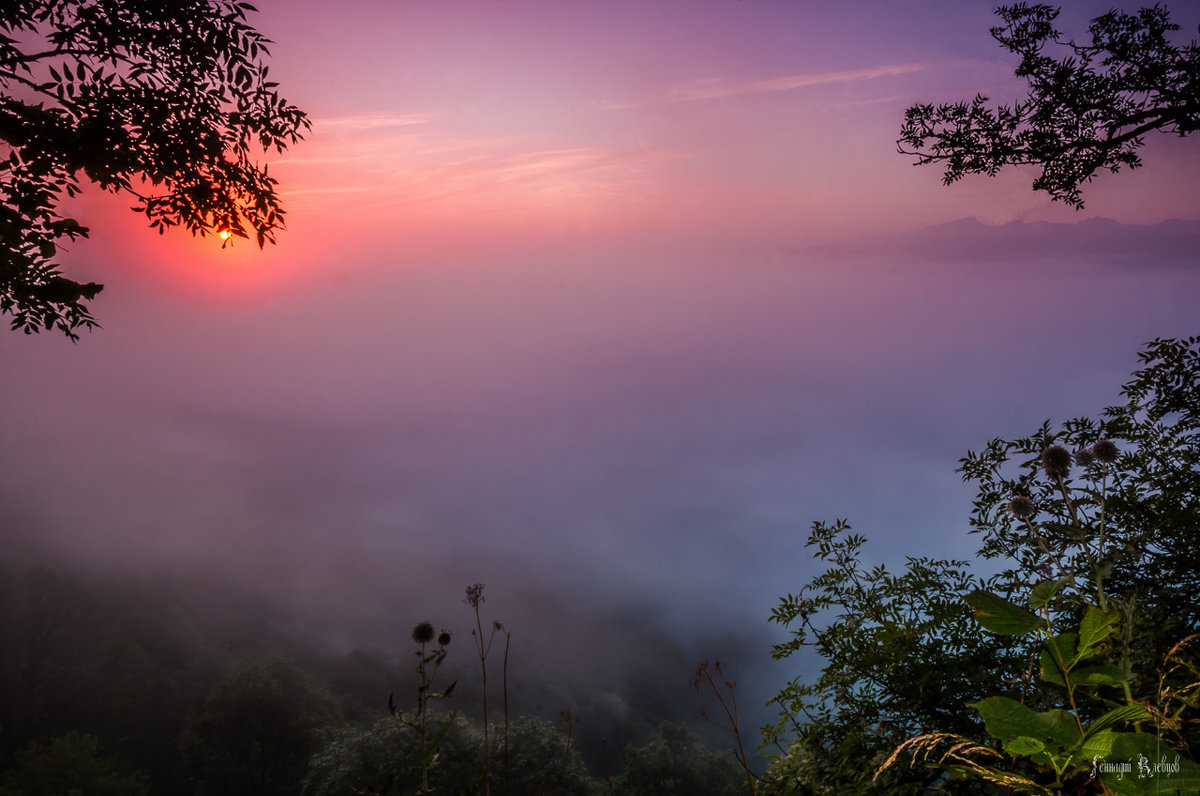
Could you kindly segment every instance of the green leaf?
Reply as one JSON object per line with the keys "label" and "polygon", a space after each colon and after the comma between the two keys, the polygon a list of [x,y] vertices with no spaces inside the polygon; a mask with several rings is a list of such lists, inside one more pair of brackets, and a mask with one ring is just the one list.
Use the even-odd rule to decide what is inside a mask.
{"label": "green leaf", "polygon": [[1089,606],[1081,623],[1079,634],[1079,643],[1075,658],[1072,663],[1088,658],[1095,654],[1095,647],[1111,634],[1119,619],[1119,615],[1113,612],[1105,611],[1095,606]]}
{"label": "green leaf", "polygon": [[993,696],[973,704],[985,723],[988,733],[1005,743],[1022,737],[1041,741],[1048,752],[1060,752],[1076,745],[1082,737],[1075,719],[1069,712],[1057,709],[1041,713],[1007,697]]}
{"label": "green leaf", "polygon": [[1112,749],[1115,739],[1120,735],[1106,728],[1092,734],[1090,728],[1080,745],[1078,753],[1080,760],[1091,761],[1095,758],[1112,758]]}
{"label": "green leaf", "polygon": [[1045,625],[1045,621],[1028,609],[1016,605],[992,593],[976,589],[965,597],[966,602],[972,606],[976,621],[987,630],[1002,635],[1019,635],[1031,632]]}
{"label": "green leaf", "polygon": [[1050,601],[1062,588],[1073,580],[1073,576],[1066,576],[1056,580],[1046,580],[1039,583],[1034,587],[1028,599],[1029,607],[1035,611],[1046,606]]}
{"label": "green leaf", "polygon": [[1112,663],[1105,662],[1099,665],[1071,671],[1070,676],[1071,683],[1076,686],[1083,685],[1093,686],[1100,685],[1112,685],[1121,683],[1127,679],[1124,671]]}
{"label": "green leaf", "polygon": [[1045,745],[1042,741],[1024,736],[1021,736],[1004,743],[1004,748],[1009,754],[1021,756],[1032,756],[1045,750]]}
{"label": "green leaf", "polygon": [[1200,767],[1195,762],[1184,757],[1150,733],[1114,733],[1111,755],[1111,760],[1129,760],[1132,764],[1132,772],[1120,777],[1116,775],[1099,775],[1106,785],[1118,796],[1191,796],[1200,792]]}
{"label": "green leaf", "polygon": [[1074,633],[1063,633],[1046,642],[1040,655],[1040,675],[1043,680],[1062,686],[1066,685],[1065,675],[1059,661],[1066,661],[1068,672],[1076,654],[1078,636]]}
{"label": "green leaf", "polygon": [[1140,704],[1132,704],[1118,707],[1111,710],[1092,723],[1086,730],[1084,734],[1085,740],[1095,734],[1125,722],[1151,718],[1151,714],[1145,706]]}

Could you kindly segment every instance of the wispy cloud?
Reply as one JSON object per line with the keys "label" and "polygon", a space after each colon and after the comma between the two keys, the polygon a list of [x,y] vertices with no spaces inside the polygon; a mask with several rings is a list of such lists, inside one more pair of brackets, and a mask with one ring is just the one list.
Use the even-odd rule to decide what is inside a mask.
{"label": "wispy cloud", "polygon": [[674,88],[665,97],[653,102],[603,103],[603,107],[614,109],[630,108],[650,104],[690,102],[756,94],[765,94],[829,84],[851,82],[905,74],[921,70],[923,65],[914,63],[903,63],[851,70],[809,73],[783,76],[760,81],[741,83],[732,83],[719,79],[709,79],[688,83]]}
{"label": "wispy cloud", "polygon": [[336,130],[341,131],[368,131],[427,124],[435,118],[432,114],[361,114],[357,115],[313,119],[313,127],[320,131]]}
{"label": "wispy cloud", "polygon": [[559,198],[588,196],[593,198],[616,194],[636,194],[645,189],[659,161],[680,158],[679,152],[595,147],[562,149],[482,152],[461,160],[401,168],[392,174],[391,199],[404,204],[422,203],[460,195],[504,195],[511,201],[528,201],[536,197],[555,196]]}
{"label": "wispy cloud", "polygon": [[536,202],[573,198],[641,195],[654,181],[658,163],[686,156],[673,150],[632,147],[586,147],[538,148],[529,141],[504,137],[442,140],[423,134],[400,145],[390,137],[351,142],[327,141],[313,157],[290,162],[294,168],[317,169],[295,175],[287,194],[292,198],[326,196],[332,201],[345,201],[346,194],[355,194],[358,208],[424,204],[464,195],[487,201]]}

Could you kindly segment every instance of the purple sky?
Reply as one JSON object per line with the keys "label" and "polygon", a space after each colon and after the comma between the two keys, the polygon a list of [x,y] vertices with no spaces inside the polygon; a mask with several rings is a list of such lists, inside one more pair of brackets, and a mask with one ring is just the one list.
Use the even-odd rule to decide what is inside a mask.
{"label": "purple sky", "polygon": [[[0,428],[0,522],[12,545],[103,567],[216,569],[265,586],[323,631],[353,640],[392,617],[401,631],[423,614],[465,624],[462,587],[485,581],[494,614],[529,636],[593,617],[637,616],[687,640],[733,634],[760,640],[772,606],[814,572],[803,542],[810,521],[848,517],[881,561],[916,555],[970,556],[969,493],[952,470],[968,448],[1111,404],[1146,339],[1197,333],[1196,226],[1176,237],[1096,224],[1085,236],[1112,243],[1077,255],[1033,256],[1019,244],[1040,223],[1108,217],[1129,226],[1200,217],[1198,142],[1152,136],[1141,171],[1097,178],[1079,214],[1028,190],[1033,173],[1019,169],[945,188],[935,167],[917,169],[894,149],[903,110],[910,102],[1017,96],[1012,60],[990,40],[991,2],[636,1],[262,2],[254,23],[275,41],[271,75],[315,120],[311,137],[273,164],[292,212],[279,246],[264,252],[147,231],[123,198],[87,195],[69,208],[94,230],[68,254],[68,275],[108,285],[94,306],[104,328],[73,345],[57,336],[0,335],[5,422]],[[970,216],[1011,227],[981,254],[981,228],[915,231]],[[1107,3],[1072,3],[1062,25],[1075,32]],[[936,238],[943,254],[934,261],[908,250]],[[586,629],[602,648],[616,643],[600,623]],[[766,666],[765,645],[746,656]]]}

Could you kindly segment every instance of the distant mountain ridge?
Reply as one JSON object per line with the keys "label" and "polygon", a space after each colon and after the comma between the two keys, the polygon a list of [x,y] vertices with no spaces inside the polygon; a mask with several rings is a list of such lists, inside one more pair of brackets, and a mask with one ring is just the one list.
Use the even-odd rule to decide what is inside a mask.
{"label": "distant mountain ridge", "polygon": [[1079,257],[1105,262],[1186,265],[1200,266],[1200,220],[1171,219],[1152,225],[1127,225],[1108,218],[1090,218],[1074,224],[1015,221],[995,226],[986,224],[973,216],[913,231],[865,237],[839,245],[811,247],[804,252],[816,256],[833,253],[879,255],[897,254],[939,261],[998,261],[1019,258],[1050,258]]}

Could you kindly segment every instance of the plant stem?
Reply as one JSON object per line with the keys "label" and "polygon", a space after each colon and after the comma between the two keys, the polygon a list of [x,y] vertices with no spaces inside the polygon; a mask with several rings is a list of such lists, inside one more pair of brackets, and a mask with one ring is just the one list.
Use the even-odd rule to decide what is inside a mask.
{"label": "plant stem", "polygon": [[510,792],[510,766],[509,743],[509,710],[507,680],[508,657],[511,637],[511,632],[505,631],[505,643],[502,672],[504,724],[504,760],[505,794],[509,796]]}

